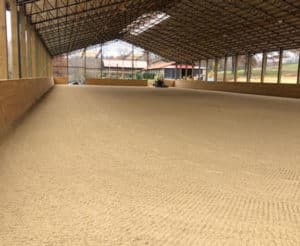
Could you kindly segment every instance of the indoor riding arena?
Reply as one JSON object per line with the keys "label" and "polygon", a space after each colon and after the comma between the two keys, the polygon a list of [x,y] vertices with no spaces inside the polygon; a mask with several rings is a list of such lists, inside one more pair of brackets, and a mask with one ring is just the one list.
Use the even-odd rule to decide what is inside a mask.
{"label": "indoor riding arena", "polygon": [[300,246],[300,0],[294,0],[164,0],[0,0],[0,246],[113,246],[117,245],[206,246]]}

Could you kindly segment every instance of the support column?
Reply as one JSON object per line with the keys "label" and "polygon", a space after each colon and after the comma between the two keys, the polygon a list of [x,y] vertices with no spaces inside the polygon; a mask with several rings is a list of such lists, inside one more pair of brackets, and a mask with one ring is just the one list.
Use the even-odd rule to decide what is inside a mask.
{"label": "support column", "polygon": [[223,82],[226,82],[227,78],[227,69],[228,57],[226,54],[224,62],[224,71],[223,78]]}
{"label": "support column", "polygon": [[34,77],[38,77],[37,65],[37,61],[36,59],[39,55],[39,49],[38,45],[36,41],[36,35],[34,31],[30,30],[30,50],[29,57],[31,57],[31,77],[36,78]]}
{"label": "support column", "polygon": [[183,68],[184,70],[183,64],[180,64],[180,71],[179,69],[180,73],[180,79],[183,80]]}
{"label": "support column", "polygon": [[[24,6],[22,6],[20,7],[19,16],[20,24],[19,35],[20,51],[19,49],[20,55],[20,60],[21,78],[26,78],[27,76],[27,71],[26,50],[26,35],[25,37],[26,29],[26,18],[24,14]],[[27,36],[28,38],[28,35]]]}
{"label": "support column", "polygon": [[38,77],[42,77],[43,75],[43,48],[42,44],[39,39],[39,37],[37,37],[37,41],[39,46],[39,52],[37,58],[37,65]]}
{"label": "support column", "polygon": [[19,53],[18,34],[18,21],[17,10],[16,1],[14,0],[10,0],[9,3],[10,3],[11,17],[11,22],[12,42],[12,61],[13,71],[12,78],[14,79],[18,79],[19,77]]}
{"label": "support column", "polygon": [[84,54],[84,84],[86,80],[86,47],[84,50],[83,56]]}
{"label": "support column", "polygon": [[43,46],[40,40],[39,39],[38,37],[37,39],[39,46],[39,53],[37,59],[37,70],[39,71],[38,76],[39,77],[43,77],[43,67],[44,69],[43,64],[44,66],[43,61]]}
{"label": "support column", "polygon": [[146,55],[147,65],[147,70],[148,72],[150,60],[149,55],[149,51],[146,51]]}
{"label": "support column", "polygon": [[46,56],[47,52],[44,46],[45,45],[42,45],[43,51],[43,68],[44,66],[43,71],[43,77],[47,77],[47,67]]}
{"label": "support column", "polygon": [[49,71],[49,75],[47,76],[52,77],[53,77],[53,70],[52,57],[49,53],[48,55],[48,61]]}
{"label": "support column", "polygon": [[206,59],[206,71],[205,78],[205,82],[208,82],[208,59]]}
{"label": "support column", "polygon": [[44,77],[48,77],[48,67],[47,60],[48,62],[48,58],[47,54],[48,56],[46,48],[43,46],[44,61]]}
{"label": "support column", "polygon": [[[35,40],[36,46],[37,47],[35,51],[34,51],[31,46],[31,50],[32,49],[30,53],[30,54],[35,55],[35,66],[36,76],[34,77],[40,77],[41,63],[40,64],[41,52],[41,46],[37,36],[34,30],[32,28],[31,31],[31,35],[34,35],[35,36]],[[33,63],[32,66],[34,66]]]}
{"label": "support column", "polygon": [[297,80],[297,84],[300,84],[300,55],[299,53],[298,65],[298,69]]}
{"label": "support column", "polygon": [[100,62],[101,62],[100,69],[101,67],[100,73],[100,77],[102,80],[103,76],[103,45],[101,42],[101,55]]}
{"label": "support column", "polygon": [[[33,73],[33,69],[32,64],[33,64],[32,57],[36,55],[36,50],[37,48],[35,44],[31,45],[31,41],[32,35],[34,35],[35,34],[31,32],[31,29],[27,22],[25,22],[26,28],[27,38],[26,43],[25,47],[26,46],[25,50],[26,50],[25,56],[26,64],[26,76],[27,78],[34,77]],[[31,52],[32,47],[33,45],[33,48],[34,52]],[[34,58],[35,60],[35,57]]]}
{"label": "support column", "polygon": [[278,68],[277,83],[280,84],[281,82],[282,66],[283,53],[283,49],[281,47],[279,54],[279,61]]}
{"label": "support column", "polygon": [[132,45],[132,81],[134,78],[133,79],[134,74],[134,45]]}
{"label": "support column", "polygon": [[266,70],[267,60],[267,56],[266,52],[263,52],[262,66],[261,77],[261,83],[264,83],[264,79]]}
{"label": "support column", "polygon": [[233,56],[235,57],[234,66],[234,82],[237,82],[237,73],[238,59],[238,55]]}
{"label": "support column", "polygon": [[[66,60],[67,58],[67,77],[69,82],[69,52],[67,52],[66,56],[67,56]],[[102,67],[101,70],[102,72]]]}
{"label": "support column", "polygon": [[194,80],[194,62],[192,62],[192,80]]}
{"label": "support column", "polygon": [[8,59],[7,40],[6,21],[6,1],[1,0],[0,3],[0,79],[8,79]]}
{"label": "support column", "polygon": [[186,61],[185,68],[185,80],[189,79],[188,78],[187,74],[188,72],[188,64]]}
{"label": "support column", "polygon": [[38,36],[37,39],[37,40],[39,44],[40,49],[39,50],[38,60],[36,61],[38,61],[37,66],[37,68],[39,72],[38,76],[41,77],[43,77],[44,62],[43,60],[44,54],[43,49],[43,45]]}
{"label": "support column", "polygon": [[251,53],[248,53],[247,56],[247,83],[250,83],[251,78],[252,64],[252,57]]}
{"label": "support column", "polygon": [[218,58],[215,58],[215,62],[214,66],[215,64],[214,69],[214,82],[217,82],[218,80]]}
{"label": "support column", "polygon": [[199,62],[198,71],[198,80],[201,81],[201,59],[199,59],[198,64]]}
{"label": "support column", "polygon": [[46,58],[46,52],[44,46],[42,46],[43,50],[42,48],[43,54],[43,66],[42,75],[43,77],[47,77],[47,73]]}
{"label": "support column", "polygon": [[46,52],[46,48],[45,50],[45,77],[49,77],[49,74],[48,67],[49,69],[48,64],[48,53]]}

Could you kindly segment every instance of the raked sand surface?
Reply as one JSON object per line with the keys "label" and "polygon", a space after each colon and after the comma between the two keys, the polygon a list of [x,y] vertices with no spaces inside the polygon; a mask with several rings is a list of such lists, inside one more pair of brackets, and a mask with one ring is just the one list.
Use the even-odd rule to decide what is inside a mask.
{"label": "raked sand surface", "polygon": [[69,246],[160,245],[181,246],[196,245],[206,246],[215,245],[264,245],[300,246],[300,100],[224,93],[171,89],[104,87],[78,87],[56,86],[47,96],[42,99],[0,143],[0,246],[7,246],[48,246],[65,245]]}

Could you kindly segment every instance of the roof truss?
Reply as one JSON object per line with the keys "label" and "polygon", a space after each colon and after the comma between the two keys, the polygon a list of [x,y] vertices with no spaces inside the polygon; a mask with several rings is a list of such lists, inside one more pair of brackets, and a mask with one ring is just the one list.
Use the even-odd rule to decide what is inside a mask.
{"label": "roof truss", "polygon": [[[26,14],[43,40],[51,54],[55,55],[86,47],[93,44],[102,43],[115,39],[122,39],[172,60],[183,62],[235,54],[250,52],[254,53],[263,51],[296,48],[300,48],[300,0],[226,0],[222,1],[212,0],[120,0],[16,0],[20,4],[25,6]],[[170,15],[169,19],[138,35],[132,35],[128,32],[124,33],[124,29],[144,14],[155,13],[160,11]]]}

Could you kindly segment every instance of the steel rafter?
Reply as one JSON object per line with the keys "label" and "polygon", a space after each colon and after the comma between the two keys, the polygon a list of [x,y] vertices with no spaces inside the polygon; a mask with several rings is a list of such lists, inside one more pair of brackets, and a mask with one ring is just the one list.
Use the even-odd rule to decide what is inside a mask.
{"label": "steel rafter", "polygon": [[[100,1],[96,0],[17,0],[17,4],[25,6],[27,16],[52,55],[62,54],[77,49],[119,38],[175,61],[182,62],[232,55],[284,49],[300,48],[300,0],[226,0],[222,1],[208,0],[199,1],[195,0],[105,0]],[[159,11],[167,13],[171,18],[138,35],[134,35],[123,31],[143,14],[155,13]],[[131,28],[136,28],[141,23],[135,23]]]}

